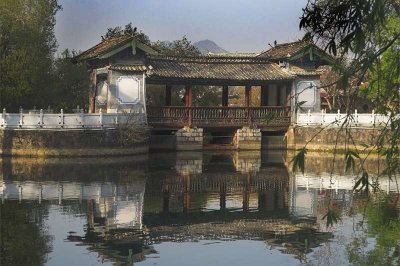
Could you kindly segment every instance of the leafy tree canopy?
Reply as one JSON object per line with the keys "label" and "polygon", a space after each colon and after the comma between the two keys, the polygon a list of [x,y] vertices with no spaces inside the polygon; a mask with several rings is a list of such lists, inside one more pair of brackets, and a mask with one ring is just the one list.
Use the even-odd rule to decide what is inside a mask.
{"label": "leafy tree canopy", "polygon": [[137,28],[132,26],[132,23],[129,23],[123,28],[119,26],[112,28],[108,28],[106,34],[101,38],[104,40],[126,35],[134,35],[141,41],[147,44],[151,44],[149,37],[141,31],[137,32]]}
{"label": "leafy tree canopy", "polygon": [[[397,78],[399,74],[398,69],[398,60],[392,60],[399,49],[400,29],[399,25],[400,11],[400,0],[367,0],[363,1],[345,0],[334,0],[330,1],[320,0],[310,0],[305,8],[300,21],[300,28],[306,30],[307,34],[321,43],[338,58],[334,68],[340,76],[336,82],[347,92],[349,99],[347,108],[349,108],[361,85],[365,83],[366,77],[370,78],[369,82],[368,93],[374,96],[381,111],[385,113],[385,106],[378,103],[398,102],[398,92],[393,99],[394,94],[390,92],[396,89]],[[383,80],[382,61],[392,70]],[[387,86],[387,90],[381,90],[377,95],[377,87]]]}
{"label": "leafy tree canopy", "polygon": [[0,5],[0,98],[2,107],[13,108],[14,110],[20,106],[27,106],[47,104],[48,99],[45,97],[50,89],[51,77],[51,71],[53,60],[53,56],[56,49],[57,45],[54,33],[55,19],[55,13],[62,8],[58,5],[57,0],[1,0]]}
{"label": "leafy tree canopy", "polygon": [[172,42],[164,41],[158,41],[152,44],[159,49],[162,54],[164,54],[174,56],[197,56],[201,55],[201,52],[192,43],[186,36],[183,36],[182,39],[173,41]]}

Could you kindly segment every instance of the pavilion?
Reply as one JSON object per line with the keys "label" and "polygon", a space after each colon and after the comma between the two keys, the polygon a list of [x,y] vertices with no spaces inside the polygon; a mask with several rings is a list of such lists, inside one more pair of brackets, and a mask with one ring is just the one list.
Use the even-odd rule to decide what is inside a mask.
{"label": "pavilion", "polygon": [[[181,131],[184,127],[182,134],[176,134],[178,138],[177,143],[190,143],[190,145],[181,145],[182,149],[199,148],[202,144],[203,129],[227,128],[237,130],[245,129],[245,133],[237,136],[236,141],[248,142],[242,149],[251,149],[260,147],[257,143],[261,137],[260,131],[276,131],[285,132],[290,124],[293,111],[297,103],[303,102],[302,108],[314,111],[320,111],[319,66],[329,64],[334,59],[310,41],[299,41],[276,45],[265,52],[254,54],[214,54],[194,57],[172,56],[163,55],[149,44],[141,40],[135,35],[124,35],[105,40],[77,56],[76,61],[85,61],[91,70],[90,105],[90,112],[102,111],[106,113],[146,111],[148,124],[155,129],[164,130],[168,129]],[[212,89],[221,88],[221,103],[217,106],[193,106],[193,97],[195,85],[205,85]],[[146,106],[146,84],[155,84],[164,86],[165,99],[164,106]],[[245,90],[244,106],[229,106],[229,91],[231,86],[243,86]],[[174,86],[184,86],[184,106],[171,106],[171,92]],[[259,106],[251,106],[251,94],[255,86],[261,89]],[[194,132],[191,128],[201,128]],[[236,142],[236,148],[240,149],[240,145]]]}

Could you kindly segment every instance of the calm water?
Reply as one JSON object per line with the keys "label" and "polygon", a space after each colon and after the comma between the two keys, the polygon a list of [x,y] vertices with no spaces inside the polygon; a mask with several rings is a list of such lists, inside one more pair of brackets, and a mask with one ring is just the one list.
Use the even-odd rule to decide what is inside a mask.
{"label": "calm water", "polygon": [[[292,174],[287,166],[288,156],[285,152],[266,152],[260,153],[246,152],[218,153],[160,153],[130,158],[107,159],[51,160],[4,159],[1,163],[0,179],[1,213],[1,265],[287,265],[398,265],[400,249],[400,225],[396,182],[382,177],[380,183],[381,192],[367,200],[364,196],[353,194],[354,176],[343,174],[343,164],[339,161],[332,167],[332,156],[328,154],[310,154],[306,161],[306,174]],[[324,216],[329,208],[339,215],[340,219],[333,227],[327,228]],[[372,177],[378,174],[382,166],[377,159],[369,159],[366,165]]]}

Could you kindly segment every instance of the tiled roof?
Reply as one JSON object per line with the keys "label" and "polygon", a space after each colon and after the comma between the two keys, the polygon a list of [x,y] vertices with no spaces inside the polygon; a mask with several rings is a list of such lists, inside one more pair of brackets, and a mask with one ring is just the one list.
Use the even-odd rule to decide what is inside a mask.
{"label": "tiled roof", "polygon": [[268,50],[264,52],[259,55],[261,57],[265,57],[273,59],[281,59],[290,57],[296,54],[308,46],[313,45],[312,42],[299,40],[299,41],[292,42],[288,43],[278,44]]}
{"label": "tiled roof", "polygon": [[255,57],[259,55],[261,53],[232,53],[228,52],[224,53],[216,53],[210,52],[206,54],[207,56],[216,57]]}
{"label": "tiled roof", "polygon": [[132,35],[125,35],[117,37],[116,37],[109,39],[104,40],[100,43],[87,50],[83,52],[77,56],[77,60],[85,60],[94,58],[116,47],[124,44],[130,41],[134,38]]}
{"label": "tiled roof", "polygon": [[[137,38],[133,35],[122,35],[124,36],[119,36],[104,40],[100,43],[85,51],[80,54],[75,58],[77,61],[81,61],[96,58],[124,45],[133,40],[134,40],[146,46],[150,46],[149,45],[144,43]],[[153,47],[150,48],[154,49]]]}
{"label": "tiled roof", "polygon": [[192,57],[177,57],[159,56],[149,58],[149,63],[153,69],[149,73],[149,78],[162,79],[166,78],[185,79],[192,79],[238,81],[261,81],[284,80],[293,80],[295,76],[286,70],[281,68],[278,64],[270,62],[268,59],[255,57],[212,57],[208,56]]}
{"label": "tiled roof", "polygon": [[298,66],[293,64],[289,64],[289,72],[298,76],[317,76],[321,75],[321,71],[314,68],[307,68]]}
{"label": "tiled roof", "polygon": [[146,66],[142,65],[113,65],[109,67],[110,70],[123,71],[145,71],[149,69]]}

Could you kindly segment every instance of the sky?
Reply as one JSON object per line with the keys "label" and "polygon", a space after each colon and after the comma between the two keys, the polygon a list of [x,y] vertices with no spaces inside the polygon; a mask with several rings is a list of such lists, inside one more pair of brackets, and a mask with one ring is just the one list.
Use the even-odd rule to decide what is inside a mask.
{"label": "sky", "polygon": [[214,41],[222,48],[231,52],[259,52],[268,49],[268,43],[273,43],[275,39],[279,43],[297,40],[302,37],[303,33],[299,31],[299,19],[306,4],[307,0],[58,0],[63,9],[57,13],[55,32],[59,47],[58,52],[68,48],[83,51],[100,42],[108,27],[123,26],[130,22],[140,30],[147,34],[152,41],[163,40],[171,41],[182,38],[185,34],[193,42],[208,39]]}

